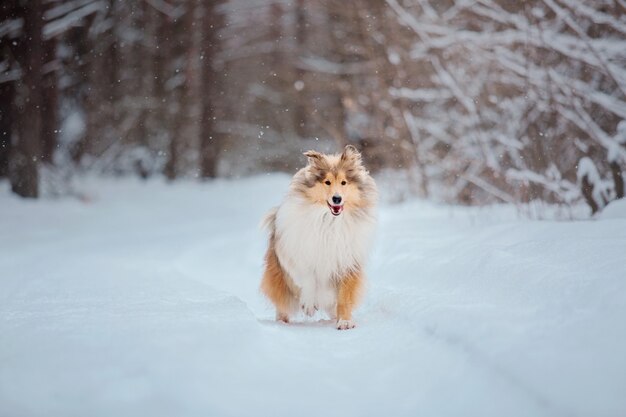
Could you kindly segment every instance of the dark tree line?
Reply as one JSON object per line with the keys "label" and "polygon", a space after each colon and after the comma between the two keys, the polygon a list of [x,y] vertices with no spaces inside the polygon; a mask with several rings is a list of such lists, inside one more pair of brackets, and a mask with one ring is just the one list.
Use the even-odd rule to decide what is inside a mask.
{"label": "dark tree line", "polygon": [[0,44],[2,77],[0,81],[0,176],[9,178],[14,192],[25,197],[37,197],[41,166],[91,168],[112,172],[131,172],[145,177],[160,171],[173,180],[191,166],[197,167],[197,176],[212,177],[217,175],[217,160],[221,136],[213,127],[222,110],[218,103],[222,81],[214,69],[215,57],[220,47],[219,32],[224,22],[221,1],[193,1],[47,0],[7,0],[0,7]]}
{"label": "dark tree line", "polygon": [[572,205],[585,200],[594,212],[624,193],[623,171],[626,166],[626,10],[622,1],[542,0],[525,1],[485,0],[474,2],[422,0],[221,0],[5,0],[0,7],[0,146],[0,176],[10,177],[14,192],[32,197],[53,172],[65,177],[84,172],[140,176],[163,175],[167,178],[233,176],[276,170],[292,172],[301,162],[301,151],[310,148],[331,151],[352,143],[362,150],[370,169],[399,171],[410,193],[471,205],[499,201],[519,204],[536,201]]}

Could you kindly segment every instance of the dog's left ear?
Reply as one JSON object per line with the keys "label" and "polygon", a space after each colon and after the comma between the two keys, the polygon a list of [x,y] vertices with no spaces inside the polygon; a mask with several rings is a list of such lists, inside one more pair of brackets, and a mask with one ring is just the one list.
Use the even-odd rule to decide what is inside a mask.
{"label": "dog's left ear", "polygon": [[322,154],[318,152],[313,150],[310,150],[303,153],[308,159],[308,164],[313,165],[318,164],[322,159]]}
{"label": "dog's left ear", "polygon": [[343,153],[341,155],[341,161],[351,161],[356,163],[360,163],[361,161],[361,154],[354,145],[347,145],[344,149]]}

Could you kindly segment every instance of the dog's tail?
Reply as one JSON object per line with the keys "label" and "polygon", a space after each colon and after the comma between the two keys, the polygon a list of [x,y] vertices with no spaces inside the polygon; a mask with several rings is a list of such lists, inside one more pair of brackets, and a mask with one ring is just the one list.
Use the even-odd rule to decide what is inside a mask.
{"label": "dog's tail", "polygon": [[261,222],[260,227],[269,231],[271,235],[274,235],[275,230],[276,216],[277,215],[278,207],[274,207],[265,215]]}

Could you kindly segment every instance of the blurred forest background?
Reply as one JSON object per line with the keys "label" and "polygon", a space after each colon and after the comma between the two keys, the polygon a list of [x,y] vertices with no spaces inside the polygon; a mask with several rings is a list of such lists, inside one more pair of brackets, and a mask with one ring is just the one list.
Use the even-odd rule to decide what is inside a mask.
{"label": "blurred forest background", "polygon": [[372,172],[395,172],[413,194],[448,202],[476,204],[503,201],[517,204],[536,200],[569,206],[585,200],[594,212],[625,193],[623,173],[626,163],[626,1],[622,0],[284,0],[2,0],[0,7],[0,177],[7,177],[14,192],[25,197],[71,193],[71,177],[84,174],[213,178],[239,176],[271,171],[293,172],[302,162],[301,151],[311,148],[330,151],[352,143],[361,149]]}

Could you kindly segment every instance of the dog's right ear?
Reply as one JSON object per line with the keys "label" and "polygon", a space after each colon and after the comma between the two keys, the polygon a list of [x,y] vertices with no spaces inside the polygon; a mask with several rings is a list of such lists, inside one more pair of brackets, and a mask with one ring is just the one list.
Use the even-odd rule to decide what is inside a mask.
{"label": "dog's right ear", "polygon": [[308,159],[309,166],[310,165],[314,165],[319,163],[322,159],[322,154],[318,152],[313,150],[310,150],[303,153]]}
{"label": "dog's right ear", "polygon": [[361,154],[355,146],[351,145],[346,145],[342,154],[341,155],[341,161],[353,161],[359,163],[361,162]]}

